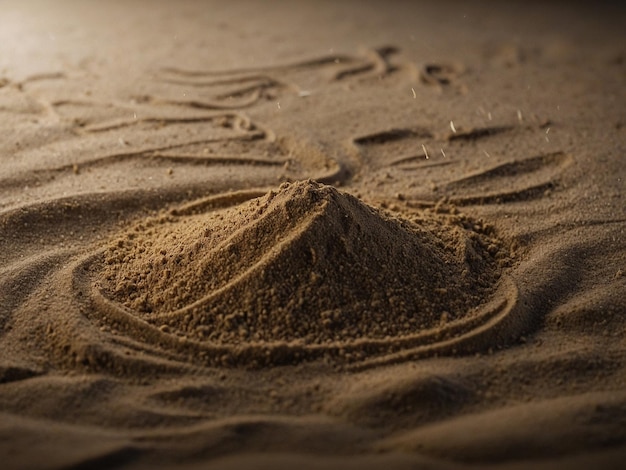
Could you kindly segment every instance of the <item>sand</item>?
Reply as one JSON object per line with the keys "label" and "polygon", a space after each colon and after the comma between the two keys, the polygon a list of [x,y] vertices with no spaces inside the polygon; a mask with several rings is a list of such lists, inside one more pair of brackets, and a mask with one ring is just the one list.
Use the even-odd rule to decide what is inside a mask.
{"label": "sand", "polygon": [[626,93],[625,9],[614,4],[451,2],[156,2],[9,2],[0,5],[0,420],[1,468],[427,468],[431,469],[620,468],[626,456],[626,206],[624,202]]}

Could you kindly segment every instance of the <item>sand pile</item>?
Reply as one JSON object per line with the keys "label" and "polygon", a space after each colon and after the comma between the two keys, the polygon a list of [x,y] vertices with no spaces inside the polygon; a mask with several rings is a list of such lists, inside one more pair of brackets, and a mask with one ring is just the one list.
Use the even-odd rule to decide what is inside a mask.
{"label": "sand pile", "polygon": [[365,337],[376,338],[406,335],[463,317],[486,299],[496,283],[505,254],[489,228],[457,215],[430,213],[412,216],[412,220],[397,218],[367,205],[351,195],[312,181],[281,185],[279,190],[236,206],[194,215],[165,217],[138,225],[113,242],[108,249],[101,282],[106,295],[167,332],[171,329],[192,337],[218,343],[303,341],[308,344],[321,344]]}

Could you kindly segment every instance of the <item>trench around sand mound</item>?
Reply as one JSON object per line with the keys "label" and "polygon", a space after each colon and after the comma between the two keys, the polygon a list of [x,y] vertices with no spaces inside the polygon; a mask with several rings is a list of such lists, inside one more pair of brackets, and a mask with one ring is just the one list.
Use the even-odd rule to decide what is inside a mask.
{"label": "trench around sand mound", "polygon": [[100,281],[105,295],[163,331],[172,331],[196,340],[225,345],[297,342],[313,345],[330,345],[352,340],[401,337],[426,331],[471,315],[495,289],[506,253],[489,228],[459,215],[430,212],[409,219],[396,217],[367,205],[351,195],[312,181],[281,185],[276,191],[234,206],[194,214],[170,215],[139,224],[113,241],[107,251]]}

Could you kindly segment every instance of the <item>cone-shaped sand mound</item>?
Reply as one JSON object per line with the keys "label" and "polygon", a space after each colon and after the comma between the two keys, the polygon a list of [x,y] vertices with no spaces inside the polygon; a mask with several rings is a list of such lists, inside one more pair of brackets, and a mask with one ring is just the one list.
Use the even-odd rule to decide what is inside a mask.
{"label": "cone-shaped sand mound", "polygon": [[240,344],[244,342],[302,342],[306,344],[327,344],[365,338],[379,339],[409,335],[464,317],[488,298],[498,279],[503,251],[488,228],[457,215],[426,213],[407,219],[399,219],[371,207],[352,196],[325,185],[308,181],[282,185],[278,191],[236,206],[193,215],[164,217],[136,227],[117,240],[108,249],[101,284],[106,295],[166,331],[177,331],[188,337],[220,344]]}

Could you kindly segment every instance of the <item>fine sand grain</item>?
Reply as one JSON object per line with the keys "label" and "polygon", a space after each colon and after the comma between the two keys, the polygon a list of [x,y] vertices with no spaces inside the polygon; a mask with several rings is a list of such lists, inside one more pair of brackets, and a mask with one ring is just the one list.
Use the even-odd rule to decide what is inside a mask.
{"label": "fine sand grain", "polygon": [[625,201],[626,9],[615,4],[367,1],[237,2],[212,1],[16,2],[0,5],[0,469],[26,468],[413,469],[623,468],[626,457],[626,207]]}

